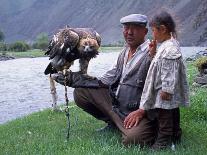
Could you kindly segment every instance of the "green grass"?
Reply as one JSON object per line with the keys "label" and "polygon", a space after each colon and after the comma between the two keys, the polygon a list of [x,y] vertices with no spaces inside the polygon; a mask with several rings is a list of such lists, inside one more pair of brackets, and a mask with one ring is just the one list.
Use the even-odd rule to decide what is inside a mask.
{"label": "green grass", "polygon": [[[128,148],[124,147],[121,143],[121,135],[115,131],[115,133],[111,132],[99,134],[94,130],[105,125],[104,123],[95,119],[78,108],[79,107],[74,106],[70,108],[71,116],[70,114],[71,122],[70,138],[68,142],[66,140],[66,118],[64,113],[53,112],[49,109],[41,112],[35,113],[26,117],[9,122],[0,126],[0,154],[4,155],[7,154],[49,154],[60,155],[64,154],[71,155],[139,155],[137,154],[146,155],[150,154],[163,155],[173,154],[186,155],[205,155],[207,151],[207,98],[206,96],[207,88],[197,88],[192,86],[190,87],[191,93],[191,106],[188,108],[181,108],[181,124],[183,131],[183,136],[181,144],[176,147],[176,151],[174,152],[170,150],[155,152],[150,152],[147,148],[141,149],[137,146],[132,146]],[[196,71],[193,65],[189,63],[188,68],[188,77],[191,85],[193,81],[193,75],[195,75]]]}
{"label": "green grass", "polygon": [[[41,57],[45,56],[44,53],[46,52],[41,50],[35,49],[34,50],[30,50],[22,52],[7,51],[6,51],[6,55],[12,56],[16,58],[28,58]],[[4,53],[5,51],[0,51],[0,53]]]}
{"label": "green grass", "polygon": [[[16,58],[32,58],[39,57],[43,57],[45,56],[44,53],[46,52],[38,49],[32,49],[34,50],[30,50],[22,52],[6,51],[0,51],[0,55],[4,53],[6,53],[6,55],[15,57]],[[122,47],[101,47],[99,51],[102,52],[119,52],[124,48]]]}
{"label": "green grass", "polygon": [[122,47],[104,47],[106,46],[100,48],[100,52],[119,52],[124,48]]}

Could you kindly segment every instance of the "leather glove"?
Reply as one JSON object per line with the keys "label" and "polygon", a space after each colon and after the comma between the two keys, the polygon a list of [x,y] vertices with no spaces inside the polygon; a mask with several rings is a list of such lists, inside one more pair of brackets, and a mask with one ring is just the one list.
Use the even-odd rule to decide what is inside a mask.
{"label": "leather glove", "polygon": [[[90,76],[86,74],[82,74],[81,72],[66,72],[66,85],[73,88],[108,88],[108,86],[104,84],[99,80],[95,77]],[[53,79],[57,82],[63,85],[65,84],[65,78],[63,74],[64,73],[56,73],[51,75],[52,79]]]}

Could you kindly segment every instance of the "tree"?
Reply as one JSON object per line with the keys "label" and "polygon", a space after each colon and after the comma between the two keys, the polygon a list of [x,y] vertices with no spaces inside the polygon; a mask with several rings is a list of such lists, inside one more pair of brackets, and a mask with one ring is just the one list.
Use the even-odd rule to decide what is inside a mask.
{"label": "tree", "polygon": [[30,47],[26,42],[22,41],[16,41],[15,43],[11,44],[9,50],[18,52],[22,52],[26,51],[30,49]]}
{"label": "tree", "polygon": [[0,51],[7,51],[7,44],[3,42],[0,42]]}
{"label": "tree", "polygon": [[33,48],[42,49],[43,50],[47,49],[49,41],[48,36],[48,34],[46,33],[41,33],[37,36],[36,41],[33,45]]}
{"label": "tree", "polygon": [[0,42],[3,41],[4,41],[5,37],[4,33],[0,30]]}

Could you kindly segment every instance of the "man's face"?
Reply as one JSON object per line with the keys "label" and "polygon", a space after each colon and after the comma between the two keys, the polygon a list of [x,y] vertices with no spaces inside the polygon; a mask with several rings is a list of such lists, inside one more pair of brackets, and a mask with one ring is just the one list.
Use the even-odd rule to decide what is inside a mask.
{"label": "man's face", "polygon": [[137,47],[143,43],[144,41],[145,36],[147,33],[147,28],[143,26],[137,25],[138,24],[126,23],[128,24],[124,24],[123,29],[123,33],[125,40],[129,47]]}

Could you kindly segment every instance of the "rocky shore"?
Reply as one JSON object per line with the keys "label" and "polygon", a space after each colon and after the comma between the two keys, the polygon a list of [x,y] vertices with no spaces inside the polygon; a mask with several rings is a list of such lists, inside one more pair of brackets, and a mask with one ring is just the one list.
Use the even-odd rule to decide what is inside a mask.
{"label": "rocky shore", "polygon": [[15,57],[4,55],[0,55],[0,61],[4,61],[8,60],[15,59]]}

